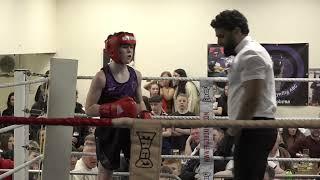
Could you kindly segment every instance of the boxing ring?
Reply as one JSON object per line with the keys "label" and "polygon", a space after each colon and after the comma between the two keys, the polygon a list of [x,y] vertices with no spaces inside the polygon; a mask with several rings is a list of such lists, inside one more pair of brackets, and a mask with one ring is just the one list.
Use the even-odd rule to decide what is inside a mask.
{"label": "boxing ring", "polygon": [[[0,129],[0,132],[4,132],[14,129],[15,136],[15,169],[9,170],[5,173],[0,175],[1,179],[14,173],[14,178],[19,180],[27,179],[29,173],[28,165],[35,161],[43,158],[43,169],[38,171],[32,170],[30,172],[41,172],[42,179],[46,180],[61,179],[69,179],[69,162],[71,151],[72,126],[86,125],[95,126],[107,126],[129,128],[132,130],[131,136],[132,142],[130,168],[130,173],[115,173],[115,175],[121,175],[130,176],[130,179],[135,180],[141,179],[152,180],[159,177],[159,171],[161,158],[190,159],[199,159],[204,169],[199,173],[202,173],[202,179],[213,179],[213,160],[227,160],[231,158],[213,156],[213,141],[211,127],[265,128],[275,128],[286,127],[297,128],[301,127],[312,128],[320,127],[320,123],[319,118],[310,117],[304,118],[278,118],[274,121],[262,121],[235,120],[221,121],[221,119],[227,119],[227,117],[220,118],[212,116],[212,93],[210,89],[211,82],[225,82],[227,78],[176,78],[158,77],[142,78],[145,80],[162,80],[167,79],[200,81],[200,87],[204,90],[201,95],[201,111],[200,116],[190,117],[153,117],[153,120],[147,120],[126,118],[108,119],[99,119],[89,118],[83,115],[76,117],[74,111],[76,84],[77,79],[92,79],[92,76],[76,76],[77,72],[77,60],[56,59],[52,59],[50,67],[50,78],[45,77],[31,81],[26,81],[26,71],[15,71],[15,83],[9,84],[1,84],[0,88],[9,87],[15,87],[15,117],[0,117],[0,123],[15,124],[4,129]],[[200,156],[161,156],[161,129],[166,127],[193,128],[201,128],[201,143]],[[50,79],[48,108],[48,117],[32,118],[27,118],[26,105],[27,100],[28,84],[44,82],[49,82]],[[22,147],[27,144],[29,131],[28,126],[23,125],[35,124],[48,125],[46,128],[46,139],[43,154],[30,161],[26,162],[26,150]],[[311,82],[320,81],[320,79],[312,78],[280,78],[276,81],[288,81]],[[288,158],[284,159],[278,158],[270,158],[270,160],[285,161],[295,161],[320,162],[320,159],[305,158],[301,159]],[[320,177],[317,175],[290,175],[290,178],[303,178]],[[178,179],[178,177],[166,174],[162,174],[162,176]],[[276,177],[282,178],[287,177],[281,175]]]}

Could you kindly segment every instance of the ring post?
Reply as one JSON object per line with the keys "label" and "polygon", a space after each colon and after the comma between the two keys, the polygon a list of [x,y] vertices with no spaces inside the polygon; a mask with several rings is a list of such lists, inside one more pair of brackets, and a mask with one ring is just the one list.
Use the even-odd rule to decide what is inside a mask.
{"label": "ring post", "polygon": [[[50,73],[49,90],[48,113],[48,118],[52,118],[73,117],[76,100],[77,60],[65,59],[58,59],[52,58],[50,64]],[[46,138],[44,152],[43,172],[42,177],[43,180],[65,180],[69,179],[70,163],[70,157],[72,146],[72,135],[73,127],[61,126],[46,126]]]}
{"label": "ring post", "polygon": [[[23,146],[27,145],[29,142],[29,127],[30,126],[27,125],[14,129],[14,167],[16,167],[26,162],[27,160],[27,151]],[[26,109],[26,104],[28,101],[28,96],[26,92],[29,92],[29,86],[27,85],[23,85],[21,86],[15,86],[14,89],[15,102],[14,105],[14,116],[19,117],[26,117],[26,113],[25,113],[24,109]],[[14,73],[14,80],[15,82],[19,82],[26,81],[26,72],[29,70],[21,69],[17,69]],[[28,180],[28,167],[25,167],[25,168],[19,171],[14,174],[14,179],[24,180]]]}

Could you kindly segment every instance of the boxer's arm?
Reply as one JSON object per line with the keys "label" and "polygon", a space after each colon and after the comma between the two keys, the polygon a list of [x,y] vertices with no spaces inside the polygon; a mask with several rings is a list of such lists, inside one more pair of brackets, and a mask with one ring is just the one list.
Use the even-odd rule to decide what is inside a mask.
{"label": "boxer's arm", "polygon": [[97,104],[98,102],[102,91],[105,86],[106,82],[106,79],[103,71],[99,71],[95,76],[92,81],[90,87],[89,91],[87,95],[85,107],[85,111],[88,116],[100,116],[99,110],[100,106],[100,105]]}

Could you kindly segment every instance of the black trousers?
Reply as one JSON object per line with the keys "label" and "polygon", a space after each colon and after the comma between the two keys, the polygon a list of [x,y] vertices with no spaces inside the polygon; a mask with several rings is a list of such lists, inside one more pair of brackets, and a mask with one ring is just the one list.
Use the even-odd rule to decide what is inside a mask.
{"label": "black trousers", "polygon": [[[261,180],[263,179],[267,163],[267,159],[269,154],[273,147],[277,138],[277,129],[271,128],[259,128],[255,129],[242,129],[241,135],[236,138],[234,153],[234,180]],[[269,119],[262,117],[255,117],[254,120],[264,120]]]}

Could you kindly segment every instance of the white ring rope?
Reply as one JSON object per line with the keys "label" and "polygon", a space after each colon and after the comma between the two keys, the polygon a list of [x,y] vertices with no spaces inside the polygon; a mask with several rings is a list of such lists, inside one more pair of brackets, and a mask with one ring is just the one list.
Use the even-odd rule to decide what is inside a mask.
{"label": "white ring rope", "polygon": [[28,166],[34,162],[40,160],[38,159],[42,159],[43,155],[40,155],[36,157],[35,158],[20,165],[9,171],[7,171],[7,172],[0,175],[0,179],[2,179],[13,174],[14,173]]}
{"label": "white ring rope", "polygon": [[18,86],[32,84],[44,82],[48,82],[49,80],[49,78],[41,78],[33,80],[18,82],[12,83],[8,83],[0,84],[0,88],[4,88]]}
{"label": "white ring rope", "polygon": [[0,129],[0,134],[3,133],[7,132],[14,129],[24,126],[25,125],[10,125],[12,126],[8,126]]}
{"label": "white ring rope", "polygon": [[[277,174],[276,173],[275,178],[280,179],[300,179],[298,180],[303,179],[307,179],[311,180],[309,179],[312,178],[320,177],[320,175],[314,175],[298,174],[299,175],[295,174],[291,175],[292,174],[284,175]],[[233,176],[229,175],[214,175],[215,178],[233,178]]]}
{"label": "white ring rope", "polygon": [[[142,77],[142,80],[172,80],[191,81],[199,81],[208,80],[216,82],[226,82],[229,80],[225,77]],[[282,82],[320,82],[320,78],[275,78],[275,81]],[[94,76],[77,76],[77,79],[93,79]]]}
{"label": "white ring rope", "polygon": [[[190,81],[202,81],[207,80],[217,82],[226,82],[228,81],[227,77],[144,77],[141,79],[146,80],[173,80]],[[320,78],[275,78],[275,81],[282,82],[320,82]]]}
{"label": "white ring rope", "polygon": [[[200,116],[172,116],[168,115],[170,116],[152,116],[153,119],[157,119],[172,120],[200,120]],[[320,118],[318,117],[279,117],[274,119],[278,120],[320,120]],[[216,116],[212,118],[216,120],[229,120],[229,117],[227,116]],[[91,116],[85,115],[87,114],[75,113],[74,116],[76,117],[91,118]]]}
{"label": "white ring rope", "polygon": [[[70,175],[98,175],[97,173],[93,173],[87,172],[88,173],[82,172],[78,172],[74,170],[72,171],[70,171]],[[160,176],[163,177],[174,178],[178,180],[182,180],[177,176],[173,175],[174,174],[161,173]],[[129,172],[113,172],[113,176],[129,176]],[[29,173],[40,173],[43,171],[39,169],[40,170],[28,170]],[[0,172],[7,172],[13,169],[0,169]]]}
{"label": "white ring rope", "polygon": [[[183,119],[184,120],[200,120],[200,116],[152,116],[152,118],[156,119],[175,120]],[[274,119],[278,120],[320,120],[320,118],[316,117],[279,117]],[[227,116],[216,116],[212,118],[218,120],[229,120],[229,117]]]}
{"label": "white ring rope", "polygon": [[[320,162],[320,158],[270,158],[269,156],[268,160],[271,161],[282,161],[299,162]],[[200,159],[200,156],[195,156],[177,155],[161,155],[161,158],[168,159],[185,159],[183,160],[192,159]],[[74,156],[96,156],[96,153],[91,153],[75,152],[70,153]],[[214,156],[213,156],[213,159],[216,160],[233,160],[233,157]],[[121,154],[122,157],[125,155]]]}

